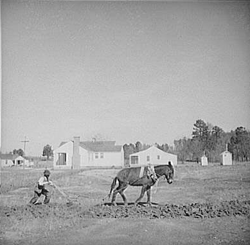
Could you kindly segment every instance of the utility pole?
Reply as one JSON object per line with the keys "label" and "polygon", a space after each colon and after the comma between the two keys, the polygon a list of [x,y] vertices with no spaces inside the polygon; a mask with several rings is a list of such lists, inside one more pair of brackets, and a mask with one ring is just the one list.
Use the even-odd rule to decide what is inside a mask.
{"label": "utility pole", "polygon": [[[29,142],[26,138],[26,135],[25,138],[23,141],[20,141],[24,143],[24,155],[25,157],[25,153],[26,143]],[[24,170],[25,161],[23,164],[23,168]]]}

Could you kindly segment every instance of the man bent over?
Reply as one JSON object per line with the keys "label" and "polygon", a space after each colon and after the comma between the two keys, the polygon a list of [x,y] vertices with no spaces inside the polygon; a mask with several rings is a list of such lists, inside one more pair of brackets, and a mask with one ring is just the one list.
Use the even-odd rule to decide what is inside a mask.
{"label": "man bent over", "polygon": [[44,204],[48,204],[50,200],[51,196],[48,189],[46,189],[46,185],[50,185],[53,186],[53,185],[52,181],[49,180],[50,172],[49,170],[45,170],[44,172],[44,176],[43,176],[39,179],[37,184],[34,190],[34,196],[30,201],[29,203],[32,204],[36,204],[37,201],[41,195],[45,195]]}

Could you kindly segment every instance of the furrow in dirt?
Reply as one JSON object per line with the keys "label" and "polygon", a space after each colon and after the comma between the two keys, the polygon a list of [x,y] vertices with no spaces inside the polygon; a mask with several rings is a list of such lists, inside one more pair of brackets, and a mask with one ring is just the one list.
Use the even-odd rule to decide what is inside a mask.
{"label": "furrow in dirt", "polygon": [[194,203],[182,205],[169,204],[163,205],[155,205],[151,206],[141,205],[136,206],[132,205],[124,206],[125,205],[112,206],[109,204],[101,204],[93,206],[88,209],[80,204],[65,205],[61,204],[35,205],[11,206],[12,207],[5,206],[0,208],[0,217],[10,218],[14,218],[19,220],[37,218],[55,217],[63,219],[78,218],[147,218],[151,219],[174,218],[190,217],[191,218],[211,218],[229,216],[246,216],[250,217],[250,200],[241,202],[236,200],[237,201],[227,201],[215,204],[211,203]]}

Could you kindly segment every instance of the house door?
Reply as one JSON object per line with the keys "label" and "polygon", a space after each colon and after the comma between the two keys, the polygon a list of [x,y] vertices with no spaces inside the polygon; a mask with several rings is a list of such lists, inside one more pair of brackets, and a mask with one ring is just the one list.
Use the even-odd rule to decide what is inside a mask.
{"label": "house door", "polygon": [[56,164],[57,165],[66,165],[66,153],[58,153],[58,160]]}
{"label": "house door", "polygon": [[22,165],[22,161],[21,160],[17,160],[17,165]]}

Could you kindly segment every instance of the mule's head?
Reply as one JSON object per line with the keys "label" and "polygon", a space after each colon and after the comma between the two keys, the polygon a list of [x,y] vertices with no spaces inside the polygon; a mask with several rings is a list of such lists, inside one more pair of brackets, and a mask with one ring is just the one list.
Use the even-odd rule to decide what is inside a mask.
{"label": "mule's head", "polygon": [[165,177],[168,183],[171,184],[172,184],[174,176],[174,169],[172,164],[169,160],[168,165],[166,169],[165,176]]}

